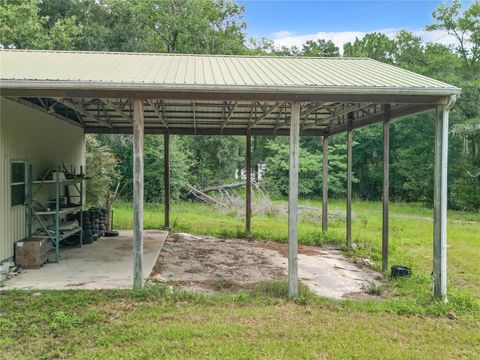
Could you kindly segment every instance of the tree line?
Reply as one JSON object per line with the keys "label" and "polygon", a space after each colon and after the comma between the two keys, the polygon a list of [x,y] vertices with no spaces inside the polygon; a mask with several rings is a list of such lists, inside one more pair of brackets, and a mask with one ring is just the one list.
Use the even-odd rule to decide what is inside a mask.
{"label": "tree line", "polygon": [[[427,31],[441,30],[455,38],[455,44],[426,43],[420,36],[405,30],[399,31],[393,38],[381,33],[370,33],[344,45],[342,51],[330,40],[309,40],[300,47],[277,48],[270,39],[246,39],[245,7],[228,0],[8,0],[0,5],[0,45],[6,48],[112,51],[293,56],[345,56],[368,57],[413,71],[461,87],[462,93],[451,113],[449,153],[449,207],[455,209],[480,211],[480,3],[475,1],[465,8],[456,0],[449,5],[441,5],[432,13],[432,23],[425,26]],[[433,195],[434,131],[434,113],[424,113],[393,121],[391,125],[391,193],[394,200],[419,202],[431,204]],[[244,166],[245,142],[242,137],[171,136],[171,183],[174,197],[178,197],[186,183],[202,186],[230,181],[236,169]],[[358,198],[374,200],[382,198],[382,135],[381,124],[354,130],[354,193]],[[90,172],[99,172],[95,179],[104,179],[91,187],[103,189],[119,179],[131,186],[132,153],[131,137],[119,135],[89,136],[87,147],[90,151],[102,152],[103,157],[90,157]],[[253,164],[266,163],[268,168],[265,184],[274,195],[283,196],[287,195],[288,170],[288,138],[254,137]],[[302,137],[301,142],[300,169],[300,196],[321,196],[321,138]],[[163,138],[158,136],[145,136],[145,196],[147,201],[160,201],[163,197]],[[345,135],[337,135],[330,139],[330,186],[332,196],[342,196],[345,191],[346,156]],[[91,194],[91,202],[100,201],[94,190]],[[92,164],[100,158],[105,160],[105,164]]]}

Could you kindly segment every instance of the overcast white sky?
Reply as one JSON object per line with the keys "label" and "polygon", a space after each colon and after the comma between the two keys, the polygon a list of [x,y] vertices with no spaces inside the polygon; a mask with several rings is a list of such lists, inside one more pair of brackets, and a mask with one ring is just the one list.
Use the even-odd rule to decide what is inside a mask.
{"label": "overcast white sky", "polygon": [[[356,38],[362,38],[367,32],[357,31],[320,32],[309,34],[293,34],[287,31],[281,31],[271,34],[271,38],[277,47],[287,46],[288,47],[295,46],[299,47],[308,40],[316,40],[320,39],[331,40],[342,50],[345,43],[355,41]],[[445,44],[451,44],[455,43],[455,39],[450,35],[443,31],[434,31],[428,32],[424,30],[409,30],[423,38],[425,42],[437,42]],[[390,37],[394,37],[401,29],[376,29],[368,32],[378,32],[383,33]]]}

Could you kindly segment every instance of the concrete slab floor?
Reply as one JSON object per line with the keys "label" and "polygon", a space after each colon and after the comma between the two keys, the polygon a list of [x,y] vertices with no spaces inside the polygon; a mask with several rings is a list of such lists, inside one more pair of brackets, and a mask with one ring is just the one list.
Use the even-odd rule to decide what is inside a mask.
{"label": "concrete slab floor", "polygon": [[[132,246],[133,230],[120,231],[119,237],[102,238],[95,242],[81,247],[63,248],[60,253],[61,257],[59,263],[46,264],[39,269],[25,270],[20,274],[7,280],[0,290],[11,290],[15,289],[30,290],[94,289],[118,289],[131,288],[133,284],[133,269]],[[166,239],[168,232],[159,230],[144,230],[144,241],[143,276],[145,280],[149,276]]]}
{"label": "concrete slab floor", "polygon": [[[311,291],[320,296],[335,299],[359,299],[374,298],[366,293],[371,286],[378,285],[381,274],[368,269],[362,268],[353,263],[339,250],[332,246],[324,246],[319,249],[317,254],[311,252],[307,254],[298,253],[298,268],[299,280],[309,287]],[[285,267],[285,272],[287,265],[287,258],[281,259],[276,257],[271,259],[274,264]]]}
{"label": "concrete slab floor", "polygon": [[[233,292],[250,287],[257,283],[279,279],[286,280],[288,268],[288,245],[271,242],[250,241],[239,239],[221,239],[209,236],[195,235],[184,233],[172,233],[166,241],[152,274],[152,281],[169,283],[183,290],[208,294],[227,291]],[[354,264],[344,253],[333,246],[325,246],[319,247],[299,245],[298,253],[299,267],[299,279],[319,296],[336,299],[359,299],[376,298],[366,292],[373,284],[378,285],[381,274]]]}

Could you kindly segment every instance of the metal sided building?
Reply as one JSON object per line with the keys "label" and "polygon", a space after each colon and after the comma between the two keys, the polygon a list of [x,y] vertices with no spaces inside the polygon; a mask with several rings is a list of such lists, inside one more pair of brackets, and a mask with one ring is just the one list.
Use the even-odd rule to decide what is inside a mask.
{"label": "metal sided building", "polygon": [[[141,286],[143,228],[143,134],[157,134],[165,136],[165,185],[168,195],[169,183],[168,139],[170,135],[186,135],[245,136],[247,147],[247,175],[250,164],[251,136],[290,136],[289,215],[289,292],[293,296],[298,293],[297,255],[297,215],[299,136],[318,136],[323,143],[324,163],[319,165],[319,171],[323,171],[323,215],[328,213],[328,138],[342,132],[347,132],[347,200],[346,243],[351,246],[351,188],[352,138],[356,128],[379,122],[384,123],[384,177],[382,253],[384,272],[388,266],[389,120],[424,111],[436,111],[436,141],[433,257],[434,291],[437,296],[446,297],[446,228],[448,113],[461,89],[424,76],[366,58],[320,58],[119,53],[1,50],[0,55],[1,126],[0,143],[1,152],[0,199],[0,259],[12,256],[13,242],[25,236],[22,206],[11,206],[12,182],[12,164],[16,161],[45,165],[61,160],[84,163],[84,133],[133,134],[134,142],[134,286]],[[250,181],[246,180],[246,230],[250,231]],[[169,200],[167,195],[165,225],[169,224]],[[327,216],[323,216],[321,227],[327,232]]]}

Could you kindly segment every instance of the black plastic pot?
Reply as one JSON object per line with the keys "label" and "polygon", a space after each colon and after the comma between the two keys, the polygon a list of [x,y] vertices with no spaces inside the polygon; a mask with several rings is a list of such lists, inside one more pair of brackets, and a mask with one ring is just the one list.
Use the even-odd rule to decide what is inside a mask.
{"label": "black plastic pot", "polygon": [[401,265],[392,265],[391,268],[391,275],[393,278],[402,277],[406,277],[411,275],[412,274],[412,270],[409,268],[405,266]]}

